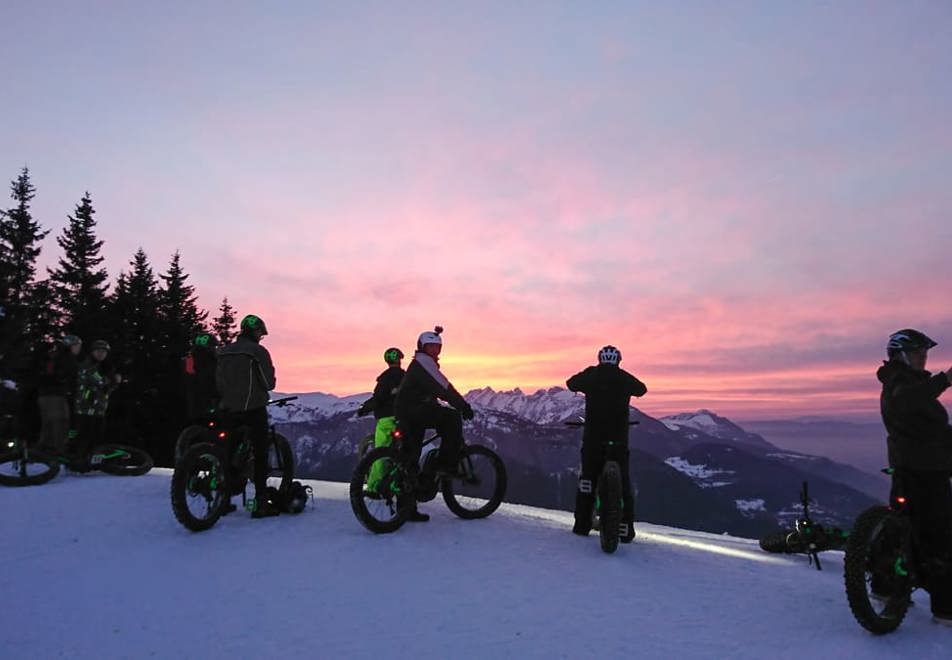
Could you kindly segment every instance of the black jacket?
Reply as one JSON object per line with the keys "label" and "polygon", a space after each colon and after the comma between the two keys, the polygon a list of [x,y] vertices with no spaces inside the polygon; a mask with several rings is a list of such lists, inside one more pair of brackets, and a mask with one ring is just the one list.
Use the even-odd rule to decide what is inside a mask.
{"label": "black jacket", "polygon": [[949,425],[948,412],[938,398],[951,384],[944,371],[933,376],[929,371],[918,371],[898,360],[885,362],[876,374],[882,384],[881,405],[882,418],[888,434],[887,441],[890,467],[901,469],[952,472],[952,429]]}
{"label": "black jacket", "polygon": [[79,360],[68,347],[60,346],[43,366],[38,379],[38,395],[56,395],[65,396],[71,405],[75,392],[79,370]]}
{"label": "black jacket", "polygon": [[375,389],[371,398],[361,404],[358,413],[362,415],[372,411],[376,419],[393,416],[395,396],[406,372],[401,367],[391,366],[377,377]]}
{"label": "black jacket", "polygon": [[267,405],[270,391],[276,387],[275,370],[269,352],[257,342],[247,336],[239,335],[235,342],[225,347],[219,352],[216,375],[217,390],[220,396],[219,406],[220,410],[236,412],[262,408]]}
{"label": "black jacket", "polygon": [[184,373],[184,389],[187,408],[187,414],[190,420],[196,420],[206,417],[218,407],[218,394],[216,381],[217,363],[217,355],[215,349],[211,348],[196,347],[184,359],[183,369]]}
{"label": "black jacket", "polygon": [[437,362],[426,353],[417,351],[409,365],[398,390],[394,404],[394,412],[398,418],[406,418],[412,416],[424,405],[436,402],[436,399],[442,399],[459,411],[466,417],[472,417],[472,409],[459,393],[440,371]]}
{"label": "black jacket", "polygon": [[584,393],[586,397],[585,415],[586,421],[583,442],[594,440],[602,442],[623,439],[627,442],[629,427],[629,404],[631,396],[640,397],[647,392],[646,386],[634,376],[617,366],[608,364],[600,364],[596,366],[591,366],[567,380],[567,386],[570,391]]}

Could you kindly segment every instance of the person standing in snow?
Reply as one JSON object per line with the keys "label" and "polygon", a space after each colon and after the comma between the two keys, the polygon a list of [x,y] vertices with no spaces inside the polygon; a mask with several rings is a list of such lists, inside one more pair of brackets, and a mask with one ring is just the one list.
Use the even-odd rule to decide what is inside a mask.
{"label": "person standing in snow", "polygon": [[73,405],[79,370],[79,357],[82,347],[82,340],[76,335],[65,335],[59,340],[59,344],[44,365],[39,376],[37,388],[38,397],[37,401],[41,419],[41,429],[38,450],[56,456],[64,454],[70,425],[71,409]]}
{"label": "person standing in snow", "polygon": [[79,472],[86,472],[90,469],[89,456],[92,449],[104,441],[105,419],[109,403],[110,394],[122,381],[121,376],[105,366],[104,362],[111,349],[108,342],[100,339],[91,343],[89,357],[79,366],[73,409],[73,419],[72,428],[75,433],[69,449],[71,458],[70,469]]}
{"label": "person standing in snow", "polygon": [[[425,429],[434,428],[441,437],[437,467],[437,472],[453,476],[458,470],[458,455],[463,442],[462,421],[473,419],[474,411],[440,370],[438,361],[442,346],[442,327],[436,326],[435,330],[421,333],[418,338],[417,349],[398,390],[394,405],[394,411],[404,434],[402,446],[409,464],[415,466],[419,463]],[[429,521],[429,515],[417,511],[415,503],[407,519],[416,522]],[[441,405],[437,399],[447,402],[452,408]]]}
{"label": "person standing in snow", "polygon": [[259,343],[268,332],[263,319],[254,315],[247,315],[240,322],[240,332],[234,343],[226,346],[219,352],[216,375],[217,390],[220,396],[219,409],[235,426],[246,426],[249,430],[249,438],[254,452],[254,470],[255,502],[252,518],[262,518],[280,515],[278,507],[264,497],[267,488],[269,421],[266,407],[270,398],[269,392],[276,387],[275,369],[269,352]]}
{"label": "person standing in snow", "polygon": [[[393,432],[396,428],[396,420],[394,414],[394,402],[396,394],[406,372],[402,368],[401,364],[404,354],[399,348],[391,347],[384,351],[384,359],[388,367],[377,378],[372,396],[361,404],[357,412],[358,417],[373,413],[376,420],[374,443],[375,448],[390,446]],[[377,461],[372,467],[368,476],[367,489],[370,493],[374,493],[383,475],[384,461]]]}
{"label": "person standing in snow", "polygon": [[624,518],[622,522],[627,527],[620,541],[630,543],[634,538],[634,508],[628,456],[629,412],[630,396],[641,397],[647,392],[646,385],[620,367],[621,352],[611,345],[602,348],[598,354],[598,364],[587,368],[566,380],[569,391],[585,393],[585,422],[581,452],[581,467],[576,498],[573,534],[587,536],[592,526],[592,516],[598,477],[605,463],[605,447],[608,442],[623,443],[624,449],[619,455],[624,503]]}
{"label": "person standing in snow", "polygon": [[[925,588],[930,593],[931,609],[935,621],[952,626],[952,484],[952,431],[947,410],[938,399],[952,384],[952,368],[933,375],[926,370],[927,352],[938,344],[924,334],[914,329],[903,329],[892,334],[887,343],[887,361],[877,370],[877,378],[882,383],[881,414],[888,435],[887,444],[890,467],[894,470],[892,477],[892,497],[901,493],[907,500],[907,508],[917,532],[917,555],[925,573]],[[874,576],[873,592],[877,591],[877,581]]]}

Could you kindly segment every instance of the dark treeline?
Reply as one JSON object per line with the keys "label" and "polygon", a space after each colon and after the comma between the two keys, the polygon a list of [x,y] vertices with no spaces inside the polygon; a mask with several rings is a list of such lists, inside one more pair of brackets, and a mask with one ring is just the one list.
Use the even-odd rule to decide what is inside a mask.
{"label": "dark treeline", "polygon": [[68,333],[79,336],[86,346],[100,338],[110,343],[109,368],[122,376],[123,384],[112,394],[107,421],[107,440],[142,446],[152,454],[158,464],[171,465],[171,447],[184,422],[184,403],[182,399],[182,360],[196,334],[211,332],[227,343],[235,336],[235,313],[225,297],[214,319],[196,305],[197,297],[176,251],[164,273],[155,274],[144,249],[140,247],[112,283],[101,253],[104,243],[96,234],[95,208],[88,191],[81,197],[56,242],[62,252],[54,267],[41,274],[36,267],[44,238],[51,232],[33,218],[30,205],[36,194],[26,166],[11,184],[12,207],[0,210],[0,379],[16,383],[16,391],[8,386],[0,387],[3,408],[17,413],[22,433],[35,433],[38,425],[32,388],[57,340]]}

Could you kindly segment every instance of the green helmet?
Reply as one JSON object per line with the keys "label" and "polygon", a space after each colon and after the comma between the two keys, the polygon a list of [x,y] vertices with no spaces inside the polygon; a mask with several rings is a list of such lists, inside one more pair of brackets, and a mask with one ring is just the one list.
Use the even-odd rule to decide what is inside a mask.
{"label": "green helmet", "polygon": [[240,321],[240,330],[248,332],[259,331],[261,335],[267,335],[268,333],[265,323],[259,316],[248,314]]}
{"label": "green helmet", "polygon": [[404,354],[399,348],[395,347],[389,347],[384,353],[384,359],[387,364],[396,364],[400,360],[404,358]]}
{"label": "green helmet", "polygon": [[201,348],[216,348],[219,344],[218,340],[216,339],[214,335],[207,333],[203,333],[196,336],[193,340],[193,346]]}

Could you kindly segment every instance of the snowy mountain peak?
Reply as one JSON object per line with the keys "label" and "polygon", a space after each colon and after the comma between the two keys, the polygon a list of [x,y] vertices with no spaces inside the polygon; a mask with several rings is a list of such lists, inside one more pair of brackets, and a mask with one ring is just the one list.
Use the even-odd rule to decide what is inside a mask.
{"label": "snowy mountain peak", "polygon": [[683,428],[693,429],[719,439],[730,440],[742,443],[763,446],[770,444],[760,436],[746,431],[726,418],[720,416],[708,409],[701,409],[693,413],[681,413],[660,418],[661,422],[672,431],[678,431]]}
{"label": "snowy mountain peak", "polygon": [[498,392],[489,387],[469,391],[465,397],[470,404],[489,409],[504,412],[537,424],[545,425],[558,423],[570,418],[576,417],[584,412],[584,398],[560,387],[554,387],[539,390],[528,396],[519,388]]}

